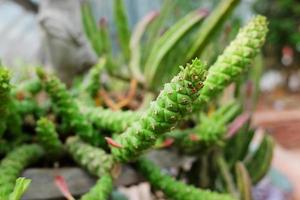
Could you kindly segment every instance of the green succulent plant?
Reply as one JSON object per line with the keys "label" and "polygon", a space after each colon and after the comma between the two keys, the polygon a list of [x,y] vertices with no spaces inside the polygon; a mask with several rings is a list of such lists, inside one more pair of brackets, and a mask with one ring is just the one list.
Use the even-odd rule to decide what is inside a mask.
{"label": "green succulent plant", "polygon": [[[262,16],[257,16],[241,29],[235,38],[211,66],[203,63],[197,56],[201,56],[201,60],[215,60],[203,53],[214,44],[211,40],[240,0],[223,0],[211,14],[204,10],[198,9],[190,12],[173,24],[168,21],[168,17],[175,7],[173,1],[166,0],[160,12],[153,12],[143,18],[132,31],[129,27],[124,0],[113,0],[113,11],[120,51],[112,51],[112,43],[107,22],[103,17],[98,24],[87,1],[82,6],[82,19],[86,34],[99,58],[99,62],[85,75],[78,77],[78,81],[68,87],[54,75],[41,69],[37,70],[38,78],[17,82],[14,87],[10,82],[10,73],[6,68],[0,67],[0,199],[19,200],[30,183],[27,179],[18,179],[23,169],[44,156],[45,162],[38,165],[57,161],[63,165],[71,159],[90,174],[98,178],[97,184],[80,198],[86,200],[107,200],[114,189],[114,179],[118,178],[121,165],[130,165],[134,171],[140,172],[154,189],[162,191],[167,198],[179,200],[225,199],[252,199],[252,186],[258,183],[267,173],[270,168],[274,142],[266,133],[256,149],[250,148],[256,131],[250,124],[251,114],[249,107],[244,106],[253,98],[246,99],[242,97],[241,91],[250,74],[257,87],[258,77],[254,77],[261,70],[260,66],[254,66],[252,71],[250,66],[262,47],[267,33],[267,19]],[[176,164],[176,178],[166,173],[167,167],[154,165],[145,154],[154,149],[160,153],[162,149],[183,158],[187,156],[192,159],[189,169]],[[235,84],[236,88],[231,101],[224,101],[220,94],[231,84]],[[118,110],[110,104],[120,100],[130,102]],[[129,82],[137,83],[130,87],[128,94],[124,92]]]}

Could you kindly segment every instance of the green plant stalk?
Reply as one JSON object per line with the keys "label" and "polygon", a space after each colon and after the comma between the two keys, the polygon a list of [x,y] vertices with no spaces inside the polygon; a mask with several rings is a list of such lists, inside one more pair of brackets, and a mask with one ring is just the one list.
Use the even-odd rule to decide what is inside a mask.
{"label": "green plant stalk", "polygon": [[130,111],[113,111],[109,109],[108,109],[88,107],[84,109],[85,111],[85,115],[89,122],[93,123],[93,126],[97,129],[103,130],[110,131],[114,133],[120,133],[126,130],[131,124],[141,118],[141,114],[136,112]]}
{"label": "green plant stalk", "polygon": [[229,122],[240,113],[241,107],[235,102],[222,106],[209,116],[202,114],[200,118],[200,124],[195,127],[191,129],[177,130],[170,132],[165,135],[165,138],[173,138],[175,145],[179,147],[182,152],[189,153],[195,153],[206,147],[219,142],[223,140],[227,129],[226,127]]}
{"label": "green plant stalk", "polygon": [[170,83],[165,84],[164,88],[154,102],[152,102],[150,107],[138,121],[134,123],[122,134],[116,137],[116,142],[122,146],[121,148],[112,148],[112,154],[117,160],[125,162],[136,158],[146,150],[153,146],[157,138],[162,134],[168,131],[176,125],[178,121],[179,121],[191,111],[195,99],[198,98],[199,91],[202,87],[202,82],[205,78],[206,74],[203,63],[196,58],[192,63],[187,65],[178,75],[174,77]]}
{"label": "green plant stalk", "polygon": [[7,127],[6,124],[7,117],[9,114],[9,112],[10,94],[11,87],[10,82],[10,74],[8,70],[7,69],[0,66],[0,114],[0,138],[2,137]]}
{"label": "green plant stalk", "polygon": [[196,36],[195,41],[190,49],[187,53],[187,58],[186,62],[187,62],[197,56],[200,56],[205,47],[209,42],[211,38],[217,30],[218,29],[219,29],[230,14],[233,9],[237,6],[240,1],[241,0],[223,0],[214,10],[210,15],[204,22],[201,27],[197,32]]}
{"label": "green plant stalk", "polygon": [[159,67],[161,63],[164,58],[174,47],[179,40],[190,30],[197,24],[204,19],[204,18],[206,14],[207,13],[197,10],[188,14],[182,19],[180,20],[171,27],[167,32],[163,34],[163,36],[158,39],[153,46],[145,65],[145,73],[146,83],[153,87],[152,82],[154,78],[159,72],[163,71],[163,69]]}
{"label": "green plant stalk", "polygon": [[81,197],[81,200],[106,200],[108,199],[111,192],[112,192],[113,186],[113,180],[111,175],[109,174],[104,174],[97,182],[95,186],[87,193]]}
{"label": "green plant stalk", "polygon": [[97,96],[99,91],[101,87],[101,83],[100,76],[106,63],[106,59],[104,58],[100,58],[98,62],[95,66],[91,68],[87,76],[87,78],[86,82],[83,87],[81,92],[84,93],[88,93],[89,97],[90,97],[93,99]]}
{"label": "green plant stalk", "polygon": [[121,49],[125,60],[127,63],[130,59],[130,46],[129,46],[131,34],[130,32],[126,10],[123,0],[114,0],[114,4],[113,8],[114,18],[115,20],[117,33],[120,44]]}
{"label": "green plant stalk", "polygon": [[207,78],[204,83],[204,86],[200,93],[199,97],[195,103],[195,110],[198,110],[202,106],[206,104],[223,91],[223,89],[231,83],[245,71],[246,67],[250,64],[252,59],[257,55],[261,47],[264,43],[267,32],[267,21],[265,17],[261,16],[256,16],[243,28],[239,32],[236,38],[225,50],[222,55],[218,57],[217,61],[210,67]]}
{"label": "green plant stalk", "polygon": [[44,149],[47,154],[48,157],[52,159],[56,158],[62,153],[63,147],[62,143],[60,141],[57,133],[55,129],[55,125],[50,121],[46,118],[40,118],[37,122],[36,131],[38,139],[39,142]]}
{"label": "green plant stalk", "polygon": [[31,145],[23,145],[16,148],[12,151],[1,161],[0,166],[0,199],[8,199],[10,193],[12,193],[15,185],[15,182],[18,177],[24,168],[33,163],[43,156],[44,152],[42,148],[38,145],[34,144],[29,144]]}
{"label": "green plant stalk", "polygon": [[251,158],[245,161],[245,165],[247,169],[252,180],[252,183],[255,184],[264,177],[269,170],[269,169],[271,165],[272,158],[274,146],[274,142],[273,140],[270,136],[266,135],[265,135],[263,139],[263,140],[258,148],[254,153]]}
{"label": "green plant stalk", "polygon": [[25,193],[29,186],[31,182],[31,180],[23,177],[21,177],[17,179],[16,182],[13,192],[9,195],[9,200],[21,200],[22,197],[24,193]]}
{"label": "green plant stalk", "polygon": [[99,148],[94,147],[86,143],[85,143],[78,138],[74,137],[71,137],[67,139],[66,146],[68,151],[76,162],[83,167],[88,170],[88,172],[96,176],[101,177],[108,173],[109,173],[113,166],[113,157],[105,152],[105,151]]}
{"label": "green plant stalk", "polygon": [[17,104],[16,100],[11,100],[11,105],[10,103],[9,110],[10,112],[8,116],[7,117],[7,125],[8,133],[16,137],[20,136],[22,133],[22,119],[19,112],[18,111]]}
{"label": "green plant stalk", "polygon": [[21,129],[22,121],[20,116],[17,110],[17,105],[16,99],[14,99],[11,93],[11,89],[12,87],[10,83],[10,75],[8,70],[7,69],[0,66],[0,103],[1,101],[0,108],[0,139],[3,135],[3,134],[7,129],[7,133],[8,131],[10,135],[12,135],[16,136],[21,134]]}
{"label": "green plant stalk", "polygon": [[77,134],[85,141],[90,143],[96,146],[101,146],[106,144],[103,136],[97,133],[80,112],[79,108],[76,102],[66,88],[65,84],[62,83],[59,79],[54,76],[46,76],[43,71],[38,72],[38,73],[43,82],[45,89],[50,97],[54,106],[56,107],[58,114],[62,117],[63,121],[67,124],[68,128],[72,130]]}
{"label": "green plant stalk", "polygon": [[171,177],[161,172],[159,168],[149,161],[145,159],[140,159],[138,162],[138,168],[139,170],[151,184],[153,186],[158,190],[162,190],[167,197],[174,200],[233,200],[234,198],[227,194],[222,194],[206,190],[199,189],[189,185],[184,184],[183,182],[177,181]]}
{"label": "green plant stalk", "polygon": [[35,100],[35,99],[28,97],[29,98],[24,98],[26,99],[16,101],[16,105],[18,112],[21,116],[24,116],[28,114],[32,114],[36,116],[40,116],[44,114],[45,114],[45,110],[43,108],[39,107],[38,103]]}
{"label": "green plant stalk", "polygon": [[33,96],[40,92],[43,88],[42,89],[42,84],[40,80],[37,78],[32,78],[34,79],[27,80],[20,83],[18,85],[15,91],[13,91],[13,93],[22,92],[26,94],[24,95],[29,95]]}

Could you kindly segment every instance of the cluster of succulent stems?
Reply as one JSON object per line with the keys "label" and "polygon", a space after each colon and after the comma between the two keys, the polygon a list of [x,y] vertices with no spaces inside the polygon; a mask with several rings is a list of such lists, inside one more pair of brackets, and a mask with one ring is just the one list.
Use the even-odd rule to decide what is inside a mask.
{"label": "cluster of succulent stems", "polygon": [[[267,20],[260,15],[251,20],[247,26],[240,30],[236,38],[217,59],[213,65],[207,68],[203,62],[196,58],[189,64],[181,68],[180,72],[168,83],[166,83],[157,97],[144,112],[130,111],[113,111],[109,109],[96,107],[93,103],[83,103],[79,101],[89,101],[83,96],[77,100],[67,88],[55,75],[49,74],[40,69],[37,74],[39,78],[27,82],[13,90],[10,81],[9,71],[0,66],[0,142],[5,141],[8,133],[22,135],[22,116],[34,112],[38,119],[35,130],[38,144],[25,144],[15,148],[5,155],[0,164],[0,199],[6,199],[13,191],[16,180],[24,168],[32,164],[43,156],[51,158],[59,158],[62,152],[68,152],[74,160],[91,174],[99,178],[95,186],[86,194],[82,196],[82,200],[104,200],[108,198],[113,188],[114,173],[113,168],[123,163],[134,162],[137,169],[141,172],[154,188],[163,191],[168,198],[179,200],[208,200],[213,199],[232,200],[233,196],[212,191],[200,189],[176,180],[163,172],[150,161],[140,157],[153,148],[159,141],[172,138],[174,145],[183,151],[190,153],[198,152],[203,147],[216,144],[225,140],[228,124],[241,113],[241,106],[235,102],[221,107],[208,115],[204,114],[204,108],[228,86],[244,73],[264,42],[267,31]],[[105,61],[101,59],[97,66],[91,70],[87,84],[81,88],[79,93],[87,92],[87,96],[92,100],[97,96],[97,92],[101,86],[99,79]],[[50,106],[56,118],[51,120],[45,114],[47,112],[34,103],[35,95],[43,90],[47,92],[51,102]],[[272,153],[272,142],[266,138],[261,144],[262,148],[255,153],[252,158],[268,159]],[[174,131],[180,122],[196,113],[202,112],[195,127],[183,130],[178,129]],[[256,182],[264,175],[269,166],[269,162],[262,166],[259,174],[254,172],[255,167],[250,161],[246,166]],[[71,134],[64,143],[60,137],[57,121],[61,121],[64,125],[64,129]],[[122,49],[125,53],[125,60],[129,57],[126,47],[127,39],[122,37]],[[12,120],[18,124],[14,126],[10,124]],[[118,29],[123,29],[122,24],[118,24]]]}

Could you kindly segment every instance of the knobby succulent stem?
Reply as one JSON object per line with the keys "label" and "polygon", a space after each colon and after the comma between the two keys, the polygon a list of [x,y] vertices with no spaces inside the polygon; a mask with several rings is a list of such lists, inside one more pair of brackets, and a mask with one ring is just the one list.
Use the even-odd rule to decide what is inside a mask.
{"label": "knobby succulent stem", "polygon": [[68,128],[72,130],[77,134],[85,141],[90,143],[96,146],[101,146],[105,145],[104,137],[95,131],[92,126],[87,120],[81,113],[79,107],[76,102],[71,95],[67,90],[66,87],[59,79],[52,75],[48,76],[40,72],[39,76],[43,81],[45,88],[51,99],[53,104],[56,106],[58,113],[62,118],[68,127]]}
{"label": "knobby succulent stem", "polygon": [[184,184],[183,182],[177,181],[169,175],[165,174],[156,166],[150,161],[143,158],[138,160],[137,166],[140,171],[151,184],[155,188],[164,192],[167,197],[176,200],[234,200],[234,198],[227,194],[222,194],[214,192],[207,190],[199,189],[189,185]]}
{"label": "knobby succulent stem", "polygon": [[106,200],[108,199],[111,192],[112,192],[113,186],[113,180],[112,176],[108,173],[106,174],[105,174],[99,179],[94,187],[92,187],[90,191],[82,196],[81,199],[82,200]]}
{"label": "knobby succulent stem", "polygon": [[215,63],[209,69],[207,78],[204,82],[204,85],[196,102],[195,103],[194,110],[196,111],[206,104],[223,91],[224,87],[225,88],[244,72],[253,59],[258,53],[261,47],[264,43],[266,35],[268,30],[267,25],[268,24],[266,18],[262,16],[257,16],[251,20],[245,27],[241,29],[236,37],[224,51],[222,55],[218,57]]}
{"label": "knobby succulent stem", "polygon": [[175,126],[177,122],[181,120],[185,116],[192,111],[192,106],[195,100],[199,96],[199,91],[202,87],[202,83],[205,78],[205,72],[203,63],[197,59],[192,62],[193,63],[187,65],[178,75],[174,77],[170,83],[166,84],[154,103],[153,101],[150,107],[137,122],[133,123],[124,133],[116,137],[116,142],[122,146],[122,148],[112,148],[112,153],[116,160],[125,162],[136,158],[146,150],[153,146],[157,138],[162,134],[168,131]]}
{"label": "knobby succulent stem", "polygon": [[96,176],[100,177],[108,173],[109,173],[113,166],[114,161],[112,156],[108,154],[103,150],[99,148],[94,147],[80,140],[79,138],[75,137],[71,137],[67,139],[66,146],[68,151],[76,162],[80,165],[86,169],[92,174]]}
{"label": "knobby succulent stem", "polygon": [[1,161],[0,168],[0,199],[8,199],[8,195],[13,191],[15,183],[16,180],[24,168],[36,161],[44,155],[44,151],[42,147],[38,145],[34,144],[29,144],[31,145],[23,145],[18,147],[13,150]]}

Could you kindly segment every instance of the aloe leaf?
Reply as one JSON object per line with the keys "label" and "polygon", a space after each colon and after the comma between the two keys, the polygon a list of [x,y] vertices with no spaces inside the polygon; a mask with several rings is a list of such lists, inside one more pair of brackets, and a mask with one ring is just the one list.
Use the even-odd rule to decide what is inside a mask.
{"label": "aloe leaf", "polygon": [[131,59],[130,60],[129,67],[134,78],[141,82],[144,82],[144,78],[142,73],[140,69],[141,61],[141,44],[140,44],[143,34],[144,36],[145,31],[149,25],[159,14],[158,12],[154,11],[146,15],[136,26],[133,31],[132,36],[130,42]]}
{"label": "aloe leaf", "polygon": [[205,17],[206,13],[198,10],[197,10],[188,14],[182,19],[175,24],[160,38],[155,42],[148,58],[145,65],[145,76],[147,84],[151,85],[152,83],[153,78],[155,77],[156,73],[163,69],[159,68],[160,64],[163,59],[167,54],[183,36]]}
{"label": "aloe leaf", "polygon": [[273,139],[269,136],[265,135],[263,139],[263,140],[258,148],[251,157],[252,158],[245,160],[245,164],[252,179],[253,184],[257,183],[260,180],[265,176],[269,169],[271,164],[273,153],[274,143]]}
{"label": "aloe leaf", "polygon": [[252,194],[252,188],[251,179],[247,170],[245,166],[242,162],[237,162],[235,165],[235,170],[236,174],[237,184],[239,191],[240,197],[239,199],[247,200],[251,200],[253,199]]}
{"label": "aloe leaf", "polygon": [[228,165],[224,158],[220,155],[217,157],[217,161],[218,167],[220,171],[222,178],[223,178],[226,185],[226,188],[227,192],[231,193],[231,195],[236,196],[237,194],[236,187],[234,183],[232,175],[230,174],[230,170]]}
{"label": "aloe leaf", "polygon": [[[159,12],[159,15],[147,29],[147,35],[143,51],[144,51],[143,56],[143,65],[146,60],[155,42],[161,35],[161,31],[163,30],[164,26],[165,23],[169,15],[172,11],[175,5],[173,1],[174,0],[164,0],[164,1]],[[144,67],[144,65],[141,66]]]}
{"label": "aloe leaf", "polygon": [[114,16],[116,25],[117,33],[119,39],[120,45],[125,61],[129,61],[130,57],[130,49],[129,45],[131,33],[130,32],[128,21],[128,17],[127,16],[125,7],[124,2],[123,0],[114,0],[114,7],[113,5],[114,11]]}
{"label": "aloe leaf", "polygon": [[97,55],[100,55],[101,45],[101,41],[100,36],[99,29],[93,15],[92,16],[92,11],[90,6],[88,3],[84,3],[82,6],[82,19],[85,31]]}
{"label": "aloe leaf", "polygon": [[100,25],[99,29],[100,39],[102,43],[100,51],[101,53],[101,57],[102,57],[106,58],[106,62],[105,66],[107,70],[111,73],[115,68],[116,70],[116,66],[112,56],[112,47],[109,30],[108,27],[107,19],[105,18],[101,18],[100,21]]}
{"label": "aloe leaf", "polygon": [[214,10],[207,19],[206,19],[196,35],[195,41],[190,49],[187,53],[187,61],[190,60],[196,56],[199,56],[205,48],[204,47],[209,43],[210,39],[212,36],[216,31],[224,22],[231,12],[237,5],[240,1],[241,0],[223,0]]}

